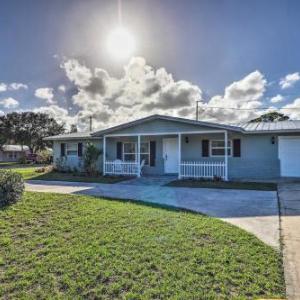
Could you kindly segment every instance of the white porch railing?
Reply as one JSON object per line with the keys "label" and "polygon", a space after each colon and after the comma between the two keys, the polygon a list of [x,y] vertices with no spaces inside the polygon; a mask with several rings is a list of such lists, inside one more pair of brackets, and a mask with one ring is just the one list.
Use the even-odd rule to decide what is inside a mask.
{"label": "white porch railing", "polygon": [[132,175],[137,176],[139,173],[138,163],[137,162],[133,162],[113,161],[105,161],[105,174],[114,175]]}
{"label": "white porch railing", "polygon": [[224,179],[222,180],[226,180],[226,166],[225,162],[217,162],[207,161],[209,162],[201,161],[182,161],[180,165],[180,172],[179,177],[182,178],[197,178],[195,179],[203,178],[207,178],[211,179],[215,177],[215,176]]}

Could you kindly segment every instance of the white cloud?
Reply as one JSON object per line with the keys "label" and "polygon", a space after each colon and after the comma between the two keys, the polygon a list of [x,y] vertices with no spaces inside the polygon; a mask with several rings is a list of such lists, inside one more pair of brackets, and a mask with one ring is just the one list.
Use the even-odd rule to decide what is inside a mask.
{"label": "white cloud", "polygon": [[66,89],[65,85],[59,85],[58,88],[59,91],[63,93],[67,90]]}
{"label": "white cloud", "polygon": [[286,105],[282,107],[281,112],[282,113],[289,116],[292,119],[300,119],[300,98],[296,98],[293,102]]}
{"label": "white cloud", "polygon": [[89,85],[92,78],[92,73],[90,69],[85,66],[81,64],[76,60],[74,59],[69,59],[71,60],[67,60],[61,64],[61,68],[63,68],[64,69],[69,80],[79,87],[85,87]]}
{"label": "white cloud", "polygon": [[28,86],[26,84],[13,82],[13,83],[8,84],[4,83],[0,83],[0,92],[4,92],[9,90],[12,91],[22,89],[28,89]]}
{"label": "white cloud", "polygon": [[299,72],[294,72],[296,73],[289,74],[285,76],[285,77],[280,80],[279,84],[281,87],[281,89],[286,89],[292,87],[296,82],[300,80],[300,76]]}
{"label": "white cloud", "polygon": [[36,112],[45,113],[54,118],[57,122],[61,123],[65,123],[67,126],[68,127],[72,124],[76,124],[77,122],[77,117],[75,116],[73,117],[69,115],[67,110],[54,104],[52,105],[36,108],[32,111]]}
{"label": "white cloud", "polygon": [[0,92],[3,92],[7,90],[7,85],[4,83],[0,83]]}
{"label": "white cloud", "polygon": [[28,86],[26,84],[13,82],[14,83],[9,84],[9,89],[12,90],[27,89],[28,89]]}
{"label": "white cloud", "polygon": [[53,92],[53,88],[50,88],[46,87],[44,88],[39,88],[35,90],[35,95],[36,97],[41,99],[46,100],[46,102],[50,104],[54,104],[53,97],[54,97]]}
{"label": "white cloud", "polygon": [[272,103],[278,103],[283,101],[284,99],[284,97],[282,95],[278,94],[277,95],[271,98],[270,101]]}
{"label": "white cloud", "polygon": [[[206,103],[200,102],[199,109],[199,118],[211,121],[220,121],[226,123],[235,123],[241,121],[245,121],[254,118],[260,114],[259,108],[262,106],[262,100],[267,84],[267,82],[263,75],[258,71],[254,71],[242,79],[231,84],[227,87],[225,89],[224,95],[217,95],[213,97]],[[212,107],[214,108],[207,108]],[[222,108],[215,108],[220,107]]]}
{"label": "white cloud", "polygon": [[4,108],[11,109],[15,108],[19,106],[19,102],[13,98],[9,97],[10,98],[6,98],[2,100],[0,100],[0,106],[1,104]]}

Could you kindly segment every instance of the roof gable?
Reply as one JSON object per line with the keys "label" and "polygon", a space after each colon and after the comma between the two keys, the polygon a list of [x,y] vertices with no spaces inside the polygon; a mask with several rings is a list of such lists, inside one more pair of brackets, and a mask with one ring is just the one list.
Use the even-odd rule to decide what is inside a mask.
{"label": "roof gable", "polygon": [[92,136],[101,136],[106,134],[131,133],[144,133],[165,132],[170,133],[172,132],[204,130],[223,130],[242,131],[239,127],[225,125],[212,123],[208,122],[197,121],[188,119],[173,117],[158,115],[152,115],[147,117],[123,124],[103,130],[99,131],[93,133]]}

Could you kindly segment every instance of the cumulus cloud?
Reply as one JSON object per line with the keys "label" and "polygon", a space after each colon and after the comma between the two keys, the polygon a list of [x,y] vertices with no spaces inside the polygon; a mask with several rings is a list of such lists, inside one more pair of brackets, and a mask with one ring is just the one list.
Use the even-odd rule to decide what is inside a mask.
{"label": "cumulus cloud", "polygon": [[7,85],[4,83],[0,83],[0,92],[3,92],[7,90]]}
{"label": "cumulus cloud", "polygon": [[26,84],[13,82],[13,83],[10,84],[9,87],[10,90],[15,90],[24,89],[28,89],[28,86]]}
{"label": "cumulus cloud", "polygon": [[63,93],[67,90],[66,89],[65,85],[59,85],[57,89],[59,89],[57,90]]}
{"label": "cumulus cloud", "polygon": [[45,100],[49,104],[54,104],[54,99],[53,101],[54,96],[53,92],[53,88],[50,88],[47,87],[43,88],[39,88],[35,90],[35,96],[38,98]]}
{"label": "cumulus cloud", "polygon": [[4,83],[0,83],[0,92],[11,91],[22,89],[28,89],[28,86],[26,84],[14,82],[9,84]]}
{"label": "cumulus cloud", "polygon": [[291,87],[294,86],[295,83],[300,80],[300,76],[299,72],[294,72],[296,73],[289,74],[285,76],[285,77],[280,80],[279,84],[281,88],[282,89],[286,89]]}
{"label": "cumulus cloud", "polygon": [[35,110],[48,113],[57,119],[70,125],[76,123],[80,129],[87,129],[89,116],[93,117],[94,128],[104,128],[152,114],[162,114],[190,118],[194,119],[195,111],[195,102],[199,100],[199,120],[214,121],[229,123],[233,123],[250,119],[256,117],[260,114],[267,82],[262,73],[255,71],[226,87],[223,95],[217,95],[206,101],[202,97],[202,90],[196,85],[184,80],[175,80],[172,75],[164,68],[156,69],[146,63],[145,59],[141,57],[136,57],[131,59],[124,69],[123,75],[117,79],[102,68],[90,68],[74,59],[66,60],[60,66],[65,72],[66,76],[73,84],[73,95],[71,99],[74,113],[71,115],[70,111],[60,107],[53,103],[53,89],[49,88],[36,89],[36,96],[46,100],[51,105],[41,107]]}
{"label": "cumulus cloud", "polygon": [[62,67],[64,69],[69,80],[79,87],[85,87],[89,85],[91,81],[92,77],[92,73],[91,70],[82,64],[81,64],[75,59],[65,60],[61,65],[61,69]]}
{"label": "cumulus cloud", "polygon": [[10,98],[6,98],[2,100],[0,100],[0,105],[7,109],[13,109],[19,106],[19,102],[13,98],[9,97]]}
{"label": "cumulus cloud", "polygon": [[261,113],[259,109],[262,105],[263,97],[267,84],[267,82],[263,74],[258,71],[254,71],[238,81],[234,82],[227,87],[225,89],[224,95],[217,95],[213,97],[206,103],[200,102],[199,109],[199,118],[211,121],[220,121],[226,123],[234,123],[251,119],[256,117]]}
{"label": "cumulus cloud", "polygon": [[282,113],[289,116],[292,119],[300,119],[300,98],[296,98],[292,103],[286,104],[286,105],[282,107],[281,112]]}
{"label": "cumulus cloud", "polygon": [[71,124],[76,124],[77,122],[78,121],[76,116],[73,116],[73,117],[69,115],[67,110],[57,105],[53,104],[52,105],[39,107],[40,108],[36,108],[32,111],[36,112],[45,113],[52,117],[58,122],[67,125],[67,129]]}
{"label": "cumulus cloud", "polygon": [[145,58],[139,57],[135,57],[130,60],[128,64],[124,67],[124,72],[122,78],[116,78],[110,75],[106,70],[99,68],[91,69],[74,59],[68,60],[61,64],[61,65],[70,81],[76,86],[77,91],[72,98],[73,104],[79,107],[78,120],[84,121],[90,116],[94,116],[94,124],[98,127],[105,127],[134,119],[155,113],[166,114],[177,116],[188,116],[194,109],[195,100],[202,100],[202,92],[199,87],[183,80],[178,81],[174,80],[173,76],[163,68],[156,69],[146,64]]}
{"label": "cumulus cloud", "polygon": [[278,94],[277,95],[271,98],[270,101],[272,103],[278,103],[283,101],[284,99],[284,97],[282,95]]}

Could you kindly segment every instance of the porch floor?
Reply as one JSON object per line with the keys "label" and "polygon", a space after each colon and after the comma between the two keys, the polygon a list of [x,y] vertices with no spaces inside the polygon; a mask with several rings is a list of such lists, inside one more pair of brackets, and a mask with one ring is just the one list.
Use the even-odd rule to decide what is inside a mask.
{"label": "porch floor", "polygon": [[142,175],[142,176],[138,178],[134,178],[120,182],[120,184],[124,185],[143,186],[163,186],[177,179],[179,177],[170,175],[160,176]]}

